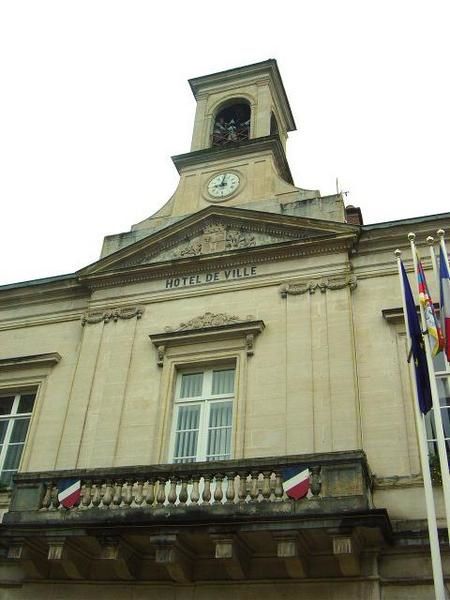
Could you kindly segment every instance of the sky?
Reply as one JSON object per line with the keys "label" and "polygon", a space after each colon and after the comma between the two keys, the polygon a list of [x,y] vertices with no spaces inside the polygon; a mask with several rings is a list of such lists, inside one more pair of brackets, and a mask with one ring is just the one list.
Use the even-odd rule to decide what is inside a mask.
{"label": "sky", "polygon": [[450,126],[449,37],[450,5],[443,1],[299,0],[191,1],[111,0],[0,0],[0,285],[73,272],[97,260],[104,236],[129,230],[131,225],[153,214],[172,196],[179,178],[170,157],[189,151],[196,103],[187,82],[189,78],[272,58],[277,60],[297,126],[288,139],[287,155],[296,186],[332,194],[336,189],[336,176],[349,204],[360,206],[365,224],[450,211],[448,182]]}

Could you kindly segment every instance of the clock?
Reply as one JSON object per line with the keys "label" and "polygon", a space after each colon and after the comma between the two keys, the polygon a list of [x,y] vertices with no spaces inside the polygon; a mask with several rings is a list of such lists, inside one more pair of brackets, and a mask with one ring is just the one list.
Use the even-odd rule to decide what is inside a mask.
{"label": "clock", "polygon": [[216,199],[225,198],[229,196],[235,192],[239,186],[240,182],[239,176],[234,173],[226,172],[215,176],[208,182],[207,189],[208,193],[211,197]]}

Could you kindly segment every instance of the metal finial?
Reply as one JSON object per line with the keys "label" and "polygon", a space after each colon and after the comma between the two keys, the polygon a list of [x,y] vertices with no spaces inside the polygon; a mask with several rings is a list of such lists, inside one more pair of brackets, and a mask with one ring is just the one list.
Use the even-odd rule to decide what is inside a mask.
{"label": "metal finial", "polygon": [[394,254],[398,259],[401,256],[402,252],[400,249],[396,249],[394,252]]}
{"label": "metal finial", "polygon": [[408,233],[408,238],[410,241],[414,241],[416,237],[416,234],[412,232]]}

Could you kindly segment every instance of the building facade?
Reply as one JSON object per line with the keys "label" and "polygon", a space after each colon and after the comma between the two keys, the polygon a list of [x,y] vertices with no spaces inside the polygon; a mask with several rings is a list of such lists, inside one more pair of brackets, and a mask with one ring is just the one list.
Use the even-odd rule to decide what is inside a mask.
{"label": "building facade", "polygon": [[[450,213],[364,226],[359,209],[345,206],[342,195],[326,196],[294,186],[286,155],[286,141],[296,126],[276,62],[272,60],[189,80],[197,105],[190,152],[172,158],[181,178],[173,196],[156,214],[133,226],[131,231],[105,238],[100,260],[74,274],[0,287],[0,464],[2,481],[1,598],[192,599],[314,598],[320,600],[433,598],[432,577],[402,311],[394,248],[408,248],[407,233],[413,228],[419,240],[450,224]],[[294,500],[286,488],[290,476],[308,469],[310,487],[307,496]],[[64,507],[64,488],[78,498],[73,506]],[[441,520],[444,569],[450,569]],[[448,401],[444,366],[439,389]]]}

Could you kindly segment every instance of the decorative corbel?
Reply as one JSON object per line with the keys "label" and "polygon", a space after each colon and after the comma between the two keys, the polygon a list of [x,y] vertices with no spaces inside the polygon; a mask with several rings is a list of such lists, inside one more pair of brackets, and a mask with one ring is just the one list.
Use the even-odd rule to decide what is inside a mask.
{"label": "decorative corbel", "polygon": [[166,350],[166,347],[163,345],[161,345],[157,347],[157,365],[160,367],[162,367],[164,363],[164,358]]}

